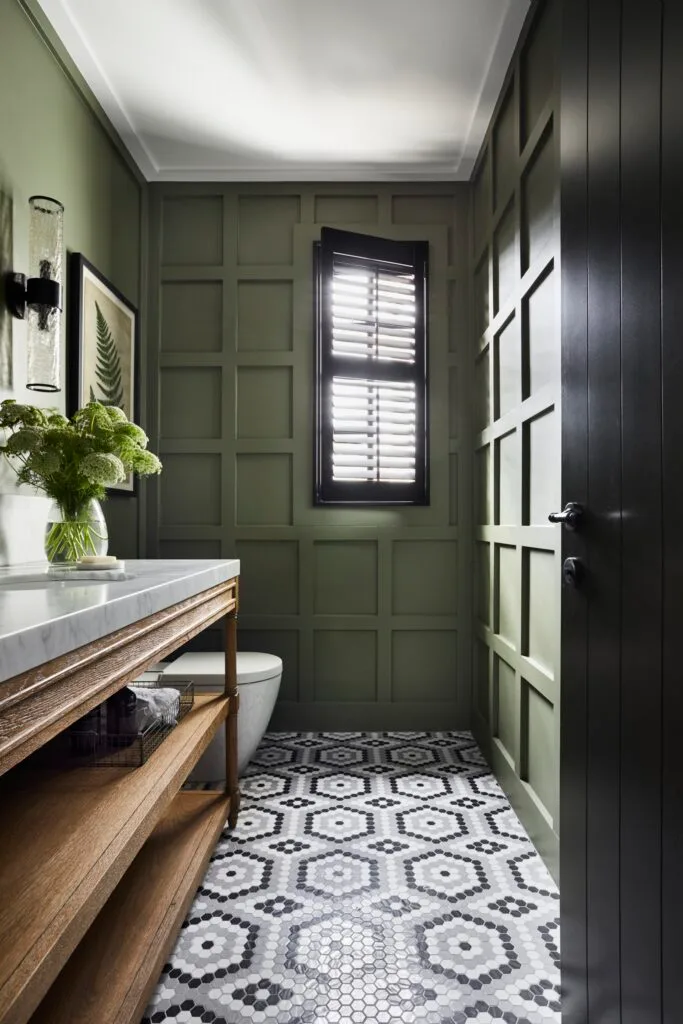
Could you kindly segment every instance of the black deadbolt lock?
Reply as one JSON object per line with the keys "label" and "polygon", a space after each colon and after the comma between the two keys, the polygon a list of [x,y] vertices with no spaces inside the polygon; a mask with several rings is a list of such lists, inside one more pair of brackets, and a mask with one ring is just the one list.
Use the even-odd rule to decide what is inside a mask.
{"label": "black deadbolt lock", "polygon": [[584,577],[585,573],[584,566],[580,559],[573,557],[567,557],[563,564],[563,579],[565,584],[571,586],[576,587],[580,585]]}

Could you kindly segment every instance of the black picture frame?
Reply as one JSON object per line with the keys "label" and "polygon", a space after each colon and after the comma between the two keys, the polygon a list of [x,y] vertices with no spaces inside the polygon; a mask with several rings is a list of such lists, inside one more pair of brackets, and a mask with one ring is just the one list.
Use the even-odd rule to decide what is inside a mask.
{"label": "black picture frame", "polygon": [[[121,407],[131,421],[137,422],[139,407],[139,328],[137,308],[80,252],[69,254],[68,275],[68,333],[67,412],[70,416],[92,399]],[[107,489],[111,492],[124,495],[135,495],[137,491],[136,477],[131,473],[125,481]]]}

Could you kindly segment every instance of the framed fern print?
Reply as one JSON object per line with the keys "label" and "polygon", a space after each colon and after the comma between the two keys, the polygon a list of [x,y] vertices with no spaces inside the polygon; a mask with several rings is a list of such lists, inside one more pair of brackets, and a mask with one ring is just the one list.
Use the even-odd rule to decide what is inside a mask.
{"label": "framed fern print", "polygon": [[[69,371],[68,406],[71,414],[89,401],[96,400],[104,404],[121,407],[131,421],[137,422],[137,309],[80,253],[73,253],[70,258],[69,307]],[[109,490],[133,494],[135,486],[133,476]]]}

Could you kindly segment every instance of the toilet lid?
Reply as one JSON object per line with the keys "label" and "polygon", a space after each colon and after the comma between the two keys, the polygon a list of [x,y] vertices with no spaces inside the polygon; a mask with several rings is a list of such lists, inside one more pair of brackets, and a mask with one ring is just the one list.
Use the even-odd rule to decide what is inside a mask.
{"label": "toilet lid", "polygon": [[[169,678],[176,677],[193,679],[199,688],[215,686],[217,688],[223,688],[225,665],[224,654],[216,652],[187,652],[166,668],[164,675]],[[282,661],[279,657],[266,653],[238,651],[236,660],[237,680],[239,685],[264,681],[278,676],[282,671]]]}
{"label": "toilet lid", "polygon": [[251,652],[243,652],[237,651],[237,680],[240,685],[247,683],[262,681],[276,676],[282,672],[282,660],[278,657],[267,653]]}

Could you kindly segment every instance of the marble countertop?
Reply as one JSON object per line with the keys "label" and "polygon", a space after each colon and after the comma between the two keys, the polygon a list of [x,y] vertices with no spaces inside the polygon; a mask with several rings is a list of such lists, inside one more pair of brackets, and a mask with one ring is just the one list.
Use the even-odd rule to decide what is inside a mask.
{"label": "marble countertop", "polygon": [[160,560],[126,560],[126,579],[118,581],[77,580],[59,581],[36,578],[36,566],[0,568],[0,683],[55,658],[239,575],[240,560]]}

